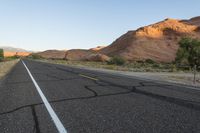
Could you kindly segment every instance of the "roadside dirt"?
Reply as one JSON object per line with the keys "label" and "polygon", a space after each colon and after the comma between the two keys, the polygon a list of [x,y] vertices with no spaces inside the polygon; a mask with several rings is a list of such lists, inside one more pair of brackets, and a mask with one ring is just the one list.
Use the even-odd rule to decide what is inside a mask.
{"label": "roadside dirt", "polygon": [[13,61],[0,62],[0,79],[1,79],[14,67],[12,66],[16,66],[14,65],[20,60],[11,60]]}

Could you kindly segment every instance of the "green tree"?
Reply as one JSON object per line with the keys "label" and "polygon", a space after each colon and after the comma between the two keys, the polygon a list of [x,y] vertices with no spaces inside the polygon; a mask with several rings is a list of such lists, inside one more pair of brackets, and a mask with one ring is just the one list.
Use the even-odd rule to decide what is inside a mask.
{"label": "green tree", "polygon": [[3,49],[0,49],[0,61],[3,61],[4,57],[4,53]]}
{"label": "green tree", "polygon": [[179,42],[180,47],[179,48],[177,52],[176,62],[180,64],[184,64],[185,65],[187,64],[191,66],[192,67],[194,67],[196,65],[198,68],[200,65],[200,40],[196,39],[193,39],[188,37],[186,38],[182,38]]}

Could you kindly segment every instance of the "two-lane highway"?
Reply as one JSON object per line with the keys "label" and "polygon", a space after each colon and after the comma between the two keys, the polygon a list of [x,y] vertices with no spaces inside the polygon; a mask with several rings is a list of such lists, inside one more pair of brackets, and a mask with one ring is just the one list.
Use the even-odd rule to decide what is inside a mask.
{"label": "two-lane highway", "polygon": [[[27,60],[24,60],[24,65],[21,60],[7,76],[2,82],[0,89],[0,133],[52,133],[61,132],[78,133],[158,133],[189,133],[191,132],[196,133],[200,132],[200,92],[199,90],[178,86],[171,84],[164,84],[123,76],[118,76],[106,73],[102,73],[89,70],[39,62]],[[43,97],[38,89],[40,89],[43,95]]]}

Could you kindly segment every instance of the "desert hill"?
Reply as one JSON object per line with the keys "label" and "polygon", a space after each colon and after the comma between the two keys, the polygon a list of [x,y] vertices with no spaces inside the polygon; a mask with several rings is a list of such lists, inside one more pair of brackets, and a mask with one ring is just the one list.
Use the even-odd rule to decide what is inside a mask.
{"label": "desert hill", "polygon": [[106,47],[104,46],[100,46],[86,50],[82,49],[74,49],[66,51],[50,50],[38,53],[36,53],[45,58],[57,59],[76,60],[99,61],[105,61],[114,56],[119,56],[129,61],[133,61],[151,59],[158,62],[171,62],[175,60],[177,50],[179,47],[178,41],[183,37],[187,37],[200,38],[200,17],[196,17],[188,20],[179,20],[168,18],[160,22],[146,26],[140,28],[136,30],[129,31],[117,39],[110,45]]}
{"label": "desert hill", "polygon": [[66,59],[69,60],[84,60],[85,57],[89,55],[96,53],[94,52],[89,50],[79,49],[70,49],[72,50],[68,50],[66,53]]}
{"label": "desert hill", "polygon": [[193,25],[200,26],[200,16],[192,18],[189,20],[184,21]]}
{"label": "desert hill", "polygon": [[116,40],[110,45],[100,50],[100,53],[110,56],[120,56],[126,59],[131,61],[140,60],[152,59],[152,60],[160,62],[170,62],[174,60],[176,56],[176,54],[178,47],[179,47],[178,42],[182,36],[183,37],[188,36],[196,38],[200,38],[200,32],[199,28],[200,22],[200,17],[196,17],[189,20],[164,19],[166,20],[147,26],[143,27],[142,27],[134,31],[129,31]]}
{"label": "desert hill", "polygon": [[87,61],[105,61],[109,59],[110,58],[105,55],[97,53],[98,49],[100,50],[100,46],[97,47],[97,48],[86,50],[88,49],[73,49],[65,51],[55,50],[47,50],[42,52],[34,53],[35,54],[47,59],[62,59],[76,61],[82,61],[80,60]]}
{"label": "desert hill", "polygon": [[28,51],[24,49],[11,47],[4,46],[0,46],[0,48],[4,50],[4,55],[5,57],[18,56],[24,56],[22,57],[30,55],[32,52],[33,51]]}
{"label": "desert hill", "polygon": [[65,59],[66,53],[66,51],[58,50],[46,50],[46,51],[35,53],[33,54],[36,54],[44,58],[51,59]]}
{"label": "desert hill", "polygon": [[90,50],[94,51],[98,51],[106,47],[107,46],[97,46],[97,47],[89,49]]}

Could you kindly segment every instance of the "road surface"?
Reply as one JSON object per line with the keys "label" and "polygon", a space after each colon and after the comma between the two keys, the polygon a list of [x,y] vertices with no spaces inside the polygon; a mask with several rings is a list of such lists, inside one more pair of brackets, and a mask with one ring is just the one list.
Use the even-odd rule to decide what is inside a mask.
{"label": "road surface", "polygon": [[[62,131],[62,125],[66,132],[71,133],[173,133],[200,133],[200,90],[182,87],[171,84],[165,84],[122,76],[118,76],[106,73],[98,72],[76,68],[27,60],[24,60],[24,65],[21,60],[6,77],[1,83],[0,88],[0,133],[54,133]],[[39,92],[37,87],[42,90],[43,98]],[[45,105],[44,103],[44,96],[47,100]],[[52,112],[58,118],[52,117]],[[49,104],[51,109],[49,110],[47,103]]]}

